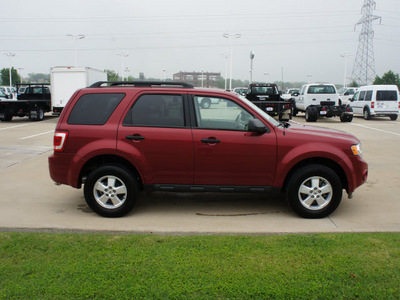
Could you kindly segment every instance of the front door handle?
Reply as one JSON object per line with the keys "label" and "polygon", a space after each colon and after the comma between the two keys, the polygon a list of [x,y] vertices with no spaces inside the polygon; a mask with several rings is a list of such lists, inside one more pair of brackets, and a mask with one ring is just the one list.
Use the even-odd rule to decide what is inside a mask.
{"label": "front door handle", "polygon": [[203,143],[214,144],[220,143],[221,141],[215,138],[204,138],[206,139],[201,139],[202,144]]}
{"label": "front door handle", "polygon": [[129,135],[125,137],[127,138],[125,139],[137,141],[144,140],[145,138],[144,136],[136,135]]}

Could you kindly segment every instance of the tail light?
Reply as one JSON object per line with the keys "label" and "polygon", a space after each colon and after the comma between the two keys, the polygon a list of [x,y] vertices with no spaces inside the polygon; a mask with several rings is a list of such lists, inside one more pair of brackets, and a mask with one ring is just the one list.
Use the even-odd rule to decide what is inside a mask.
{"label": "tail light", "polygon": [[55,131],[53,143],[54,148],[54,152],[63,152],[65,147],[67,138],[68,136],[68,132],[66,131]]}
{"label": "tail light", "polygon": [[373,102],[371,102],[371,108],[374,109],[374,107],[375,103]]}

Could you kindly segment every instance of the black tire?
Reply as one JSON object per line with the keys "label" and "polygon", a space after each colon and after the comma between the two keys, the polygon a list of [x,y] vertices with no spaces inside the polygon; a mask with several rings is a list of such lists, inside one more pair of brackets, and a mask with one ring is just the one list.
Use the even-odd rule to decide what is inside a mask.
{"label": "black tire", "polygon": [[292,114],[293,116],[297,116],[298,112],[299,111],[295,108],[293,108]]}
{"label": "black tire", "polygon": [[307,122],[316,122],[318,117],[318,109],[316,107],[310,106],[311,107],[307,107],[305,114],[305,118]]}
{"label": "black tire", "polygon": [[200,104],[203,109],[207,109],[210,108],[211,104],[211,99],[207,98],[203,98],[201,102],[201,104]]}
{"label": "black tire", "polygon": [[121,166],[115,165],[106,165],[96,169],[89,174],[86,180],[84,188],[84,194],[86,202],[91,209],[98,214],[105,217],[122,217],[131,211],[138,197],[138,184],[132,173],[128,170]]}
{"label": "black tire", "polygon": [[5,121],[8,122],[12,120],[13,116],[12,114],[6,113],[5,113],[3,118],[0,119],[1,121]]}
{"label": "black tire", "polygon": [[390,119],[393,121],[396,121],[398,119],[398,115],[390,115]]}
{"label": "black tire", "polygon": [[35,119],[34,117],[34,121],[42,121],[44,118],[44,112],[42,108],[37,108],[36,113],[37,113]]}
{"label": "black tire", "polygon": [[352,122],[353,118],[353,115],[350,115],[342,113],[340,117],[341,122]]}
{"label": "black tire", "polygon": [[365,109],[364,107],[363,116],[365,120],[370,120],[371,116],[370,111],[368,107],[366,107]]}
{"label": "black tire", "polygon": [[299,169],[292,175],[287,184],[286,193],[287,200],[294,212],[305,218],[322,218],[327,216],[337,209],[342,199],[342,185],[339,176],[331,169],[323,165],[314,164],[305,166]]}

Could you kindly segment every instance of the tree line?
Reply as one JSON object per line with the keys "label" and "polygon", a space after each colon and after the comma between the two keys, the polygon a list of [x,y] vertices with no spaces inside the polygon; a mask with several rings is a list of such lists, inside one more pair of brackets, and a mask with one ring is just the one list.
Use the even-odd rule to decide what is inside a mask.
{"label": "tree line", "polygon": [[[12,85],[14,86],[18,83],[46,83],[50,82],[50,74],[36,73],[29,73],[27,77],[22,80],[21,76],[16,69],[12,67],[11,69]],[[382,77],[376,76],[373,84],[385,84],[396,85],[400,88],[400,75],[390,70],[388,72],[384,73]],[[0,77],[1,85],[9,86],[10,82],[9,76],[10,70],[9,68],[3,68],[0,72]],[[299,87],[305,82],[286,82],[276,81],[272,82],[278,85],[287,88],[295,87]],[[107,72],[109,81],[117,81],[122,79],[119,74],[112,70],[104,70]],[[232,87],[245,87],[249,85],[249,81],[247,80],[241,81],[243,80],[232,79]],[[123,80],[131,81],[142,80],[161,80],[156,78],[146,78],[142,77],[136,78],[132,76],[127,77]],[[217,87],[223,89],[225,88],[225,79],[221,77],[216,83]],[[354,87],[358,87],[358,83],[354,81],[348,86]],[[172,79],[165,79],[168,81],[172,81]]]}

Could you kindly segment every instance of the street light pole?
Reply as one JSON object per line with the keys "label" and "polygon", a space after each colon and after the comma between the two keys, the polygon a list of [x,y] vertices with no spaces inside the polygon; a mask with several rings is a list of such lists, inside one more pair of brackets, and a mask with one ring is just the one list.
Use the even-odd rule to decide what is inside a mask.
{"label": "street light pole", "polygon": [[224,80],[225,79],[224,81],[225,85],[225,90],[227,90],[227,85],[228,69],[228,62],[229,54],[230,53],[227,52],[223,53],[223,55],[225,59],[225,73],[224,78],[225,76]]}
{"label": "street light pole", "polygon": [[9,57],[10,59],[10,63],[9,74],[10,88],[12,85],[12,67],[11,58],[15,56],[16,54],[10,51],[6,53],[3,54]]}
{"label": "street light pole", "polygon": [[232,74],[233,56],[233,39],[236,38],[236,39],[241,37],[241,34],[223,34],[223,37],[231,40],[230,47],[230,80],[229,89],[232,90]]}
{"label": "street light pole", "polygon": [[74,52],[75,52],[74,56],[75,54],[75,66],[78,66],[77,60],[78,52],[78,46],[77,48],[78,42],[76,42],[80,39],[86,38],[84,37],[86,36],[82,34],[78,34],[76,33],[74,34],[67,34],[67,36],[72,37],[75,41]]}
{"label": "street light pole", "polygon": [[349,56],[348,52],[346,51],[345,53],[340,55],[340,56],[344,58],[345,62],[344,73],[344,88],[346,88],[346,84],[347,72],[347,60]]}
{"label": "street light pole", "polygon": [[253,69],[253,61],[255,54],[252,50],[250,53],[250,58],[251,62],[250,67],[250,84],[252,83]]}
{"label": "street light pole", "polygon": [[128,57],[129,55],[130,54],[124,51],[119,52],[121,53],[117,53],[117,55],[121,56],[121,81],[124,81],[124,68],[123,59],[124,57]]}

